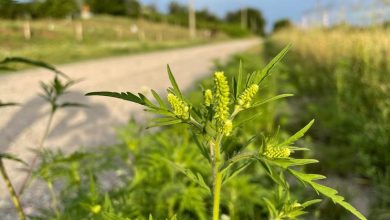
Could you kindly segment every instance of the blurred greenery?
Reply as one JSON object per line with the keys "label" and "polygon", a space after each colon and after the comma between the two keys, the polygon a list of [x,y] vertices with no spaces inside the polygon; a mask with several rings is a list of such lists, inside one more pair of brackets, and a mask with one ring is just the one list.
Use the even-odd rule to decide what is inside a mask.
{"label": "blurred greenery", "polygon": [[390,87],[389,68],[390,41],[388,37],[389,31],[379,28],[357,29],[339,27],[332,30],[314,30],[305,32],[291,29],[278,33],[272,37],[267,45],[267,51],[274,51],[279,49],[287,42],[293,43],[294,47],[292,51],[285,61],[285,65],[282,71],[286,72],[286,82],[293,86],[299,99],[289,106],[297,117],[297,122],[303,122],[312,117],[317,118],[317,125],[314,129],[312,135],[317,156],[322,163],[320,169],[324,172],[333,173],[345,178],[351,177],[358,178],[360,183],[374,187],[372,197],[374,201],[370,210],[371,219],[385,219],[389,217],[390,200],[388,196],[390,188],[390,152],[388,148],[390,144]]}

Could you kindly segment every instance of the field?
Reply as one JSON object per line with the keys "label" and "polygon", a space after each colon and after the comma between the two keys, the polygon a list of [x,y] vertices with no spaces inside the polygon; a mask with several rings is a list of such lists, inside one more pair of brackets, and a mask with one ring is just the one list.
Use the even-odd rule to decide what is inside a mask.
{"label": "field", "polygon": [[152,50],[180,47],[203,43],[228,39],[227,35],[223,33],[212,33],[208,30],[198,30],[196,39],[190,39],[188,29],[184,27],[172,25],[165,23],[158,23],[137,19],[139,20],[117,17],[109,17],[100,16],[87,20],[35,20],[30,22],[30,31],[25,34],[27,22],[21,20],[17,21],[0,20],[0,59],[10,56],[22,56],[45,61],[55,64],[73,62],[82,60],[115,55],[144,52]]}
{"label": "field", "polygon": [[[134,120],[117,130],[119,144],[112,146],[102,146],[89,151],[85,150],[68,155],[48,150],[43,151],[40,155],[41,162],[34,172],[34,176],[46,183],[51,194],[51,202],[42,208],[32,219],[153,219],[176,218],[182,220],[209,219],[213,212],[214,218],[237,220],[246,219],[299,219],[344,220],[353,218],[351,213],[363,219],[355,210],[341,201],[331,189],[316,185],[311,180],[324,179],[317,174],[327,175],[329,179],[318,182],[333,187],[369,219],[385,220],[390,218],[390,150],[390,39],[388,30],[377,28],[369,29],[336,28],[327,30],[300,30],[292,29],[281,31],[267,38],[264,43],[245,53],[236,55],[225,65],[217,64],[210,72],[223,70],[230,83],[225,82],[223,74],[218,73],[199,82],[202,88],[184,92],[184,99],[171,74],[172,88],[168,89],[169,95],[160,97],[154,93],[137,94],[99,93],[91,94],[120,98],[143,105],[150,112],[165,116],[153,119],[154,124],[138,123]],[[292,47],[282,61],[270,72],[271,65],[265,65],[291,42]],[[232,116],[221,121],[224,108],[233,111]],[[266,100],[280,94],[286,98],[273,103]],[[170,27],[177,34],[186,35],[186,31],[180,28]],[[309,185],[321,194],[321,204],[314,190],[308,190]],[[152,125],[170,125],[156,129],[146,129]],[[111,32],[106,39],[119,38],[115,32]],[[242,79],[250,90],[240,88]],[[262,107],[250,108],[251,101],[258,104]],[[224,170],[224,179],[218,182],[218,177]],[[224,185],[221,191],[215,190],[216,185]],[[26,48],[26,56],[33,55],[31,50]],[[220,205],[215,210],[216,196]],[[176,35],[172,34],[166,37],[174,40]],[[241,111],[242,115],[234,119],[235,114]],[[210,144],[210,154],[204,143]],[[111,45],[111,52],[119,49]],[[313,117],[316,123],[308,130],[312,123]],[[107,176],[115,180],[109,183]],[[304,210],[310,212],[302,217]],[[234,171],[225,171],[234,166]],[[153,96],[157,102],[149,101]],[[88,42],[88,33],[84,40]],[[91,40],[91,45],[98,42]]]}

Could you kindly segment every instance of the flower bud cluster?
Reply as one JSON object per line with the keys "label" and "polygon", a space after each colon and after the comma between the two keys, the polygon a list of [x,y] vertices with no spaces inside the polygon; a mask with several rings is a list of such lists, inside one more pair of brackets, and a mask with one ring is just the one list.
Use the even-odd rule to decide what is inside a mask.
{"label": "flower bud cluster", "polygon": [[215,117],[219,131],[225,134],[225,135],[229,135],[232,129],[232,123],[229,119],[229,106],[228,108],[229,102],[229,88],[227,80],[223,72],[217,72],[214,74],[215,92]]}
{"label": "flower bud cluster", "polygon": [[178,117],[182,119],[189,119],[190,115],[189,114],[189,106],[183,101],[173,94],[169,93],[167,97],[168,102],[171,104],[173,111],[174,114]]}
{"label": "flower bud cluster", "polygon": [[291,150],[289,148],[285,147],[281,147],[267,146],[264,151],[263,155],[270,159],[284,158],[288,158],[290,156],[291,152]]}
{"label": "flower bud cluster", "polygon": [[251,86],[244,90],[244,91],[239,97],[237,101],[239,107],[243,108],[244,109],[249,108],[254,97],[258,91],[259,90],[259,86],[256,84],[252,84]]}
{"label": "flower bud cluster", "polygon": [[211,106],[213,99],[213,95],[211,90],[210,89],[206,89],[208,90],[205,90],[204,95],[204,102],[205,106],[209,107],[210,106]]}
{"label": "flower bud cluster", "polygon": [[222,129],[222,133],[226,135],[227,136],[229,136],[233,128],[233,125],[232,120],[226,120],[223,125]]}

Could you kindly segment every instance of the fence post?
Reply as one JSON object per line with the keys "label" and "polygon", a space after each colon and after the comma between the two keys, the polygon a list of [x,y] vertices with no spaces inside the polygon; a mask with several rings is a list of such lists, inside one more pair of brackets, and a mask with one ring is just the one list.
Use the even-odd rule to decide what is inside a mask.
{"label": "fence post", "polygon": [[81,21],[78,21],[76,24],[75,30],[76,38],[78,41],[82,41],[83,39],[83,25]]}
{"label": "fence post", "polygon": [[31,29],[30,20],[25,20],[23,27],[23,32],[25,40],[30,40],[31,38]]}

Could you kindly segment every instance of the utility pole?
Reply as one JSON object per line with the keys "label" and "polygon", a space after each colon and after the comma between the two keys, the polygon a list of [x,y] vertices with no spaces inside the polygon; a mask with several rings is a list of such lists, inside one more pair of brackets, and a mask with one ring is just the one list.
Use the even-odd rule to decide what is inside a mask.
{"label": "utility pole", "polygon": [[188,3],[189,25],[189,32],[191,40],[196,38],[196,15],[194,7],[194,0],[189,0]]}

